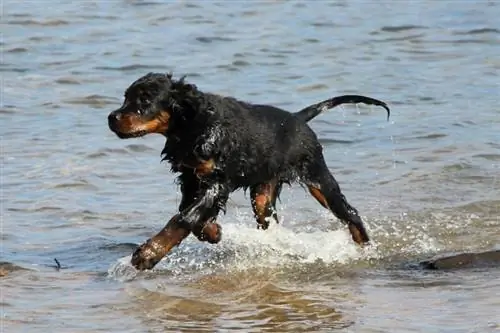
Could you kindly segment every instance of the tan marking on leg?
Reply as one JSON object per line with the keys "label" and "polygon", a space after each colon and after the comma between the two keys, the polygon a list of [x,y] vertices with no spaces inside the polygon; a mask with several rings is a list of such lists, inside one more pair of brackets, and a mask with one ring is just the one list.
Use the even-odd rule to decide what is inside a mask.
{"label": "tan marking on leg", "polygon": [[327,201],[325,197],[319,188],[312,186],[308,186],[308,188],[312,196],[325,208],[329,209],[329,207]]}
{"label": "tan marking on leg", "polygon": [[173,217],[161,231],[139,247],[134,253],[131,261],[133,266],[140,270],[149,269],[153,268],[171,249],[181,243],[184,238],[188,236],[191,230],[180,224],[180,214],[178,214]]}
{"label": "tan marking on leg", "polygon": [[196,175],[199,177],[207,176],[213,172],[215,168],[215,162],[212,158],[208,160],[204,160],[200,162],[199,163],[196,167],[195,170]]}

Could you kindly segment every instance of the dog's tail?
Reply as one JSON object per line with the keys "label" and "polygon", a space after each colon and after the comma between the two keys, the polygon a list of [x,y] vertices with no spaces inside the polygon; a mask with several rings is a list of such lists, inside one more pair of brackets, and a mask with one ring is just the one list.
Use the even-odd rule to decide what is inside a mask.
{"label": "dog's tail", "polygon": [[327,110],[335,107],[342,104],[352,103],[356,104],[361,103],[380,106],[387,110],[387,120],[389,120],[390,114],[390,110],[386,103],[379,100],[364,96],[358,95],[342,95],[312,105],[305,108],[294,114],[297,118],[305,122],[309,121],[321,113]]}

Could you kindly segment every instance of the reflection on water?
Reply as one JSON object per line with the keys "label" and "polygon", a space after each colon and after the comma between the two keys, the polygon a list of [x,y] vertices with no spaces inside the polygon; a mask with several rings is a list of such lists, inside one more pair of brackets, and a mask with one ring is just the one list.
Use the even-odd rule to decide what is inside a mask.
{"label": "reflection on water", "polygon": [[[0,329],[7,332],[162,332],[166,331],[323,332],[498,332],[498,268],[489,266],[453,271],[424,271],[417,263],[436,254],[499,249],[500,227],[498,110],[500,33],[498,3],[412,2],[371,3],[341,2],[167,2],[117,0],[101,2],[5,2],[2,24],[1,148],[1,241],[0,276],[2,317]],[[181,197],[167,166],[159,163],[163,139],[155,136],[125,141],[117,139],[107,128],[106,114],[120,105],[125,87],[148,71],[172,71],[178,76],[184,74],[201,89],[260,103],[270,103],[293,111],[336,94],[359,93],[390,102],[392,118],[388,123],[376,108],[347,106],[327,112],[310,123],[322,142],[327,161],[349,200],[365,218],[374,244],[362,250],[354,245],[344,227],[298,186],[284,189],[279,209],[281,223],[265,232],[256,229],[247,197],[239,191],[230,198],[228,213],[219,219],[224,228],[223,241],[214,247],[190,237],[151,272],[137,272],[128,264],[134,247],[156,232],[174,213]],[[62,264],[57,271],[54,257]]]}

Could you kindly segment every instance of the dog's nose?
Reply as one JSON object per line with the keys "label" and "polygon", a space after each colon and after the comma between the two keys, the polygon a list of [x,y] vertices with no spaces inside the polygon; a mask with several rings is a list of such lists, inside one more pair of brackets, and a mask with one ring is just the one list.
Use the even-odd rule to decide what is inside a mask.
{"label": "dog's nose", "polygon": [[114,125],[119,122],[121,117],[121,113],[119,113],[115,111],[112,111],[108,116],[108,123],[110,127]]}
{"label": "dog's nose", "polygon": [[121,117],[121,113],[119,113],[115,111],[114,111],[110,113],[108,117],[108,122],[114,122],[119,121]]}
{"label": "dog's nose", "polygon": [[116,130],[118,126],[117,126],[119,122],[122,114],[115,111],[112,111],[108,116],[108,127],[113,131],[115,131]]}

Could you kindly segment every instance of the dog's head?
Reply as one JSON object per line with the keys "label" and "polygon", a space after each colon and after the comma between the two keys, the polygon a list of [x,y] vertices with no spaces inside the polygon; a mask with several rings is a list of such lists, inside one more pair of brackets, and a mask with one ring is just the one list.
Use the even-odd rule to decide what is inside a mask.
{"label": "dog's head", "polygon": [[123,106],[109,114],[108,121],[109,128],[119,137],[123,139],[143,136],[150,133],[158,133],[166,136],[175,127],[186,126],[203,111],[200,104],[202,101],[201,94],[197,91],[196,86],[185,83],[183,79],[174,80],[171,74],[149,73],[132,83],[125,92]]}

